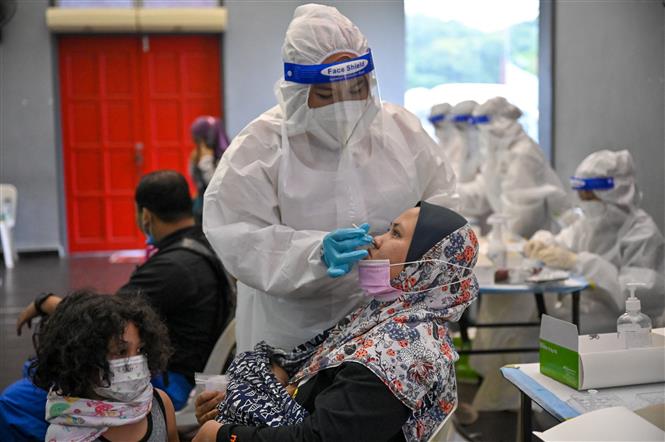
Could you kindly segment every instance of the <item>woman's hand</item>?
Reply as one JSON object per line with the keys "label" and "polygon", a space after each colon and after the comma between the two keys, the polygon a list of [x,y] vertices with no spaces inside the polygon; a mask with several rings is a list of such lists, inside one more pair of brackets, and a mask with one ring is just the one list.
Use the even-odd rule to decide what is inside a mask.
{"label": "woman's hand", "polygon": [[218,413],[217,407],[221,401],[225,398],[225,392],[219,391],[204,391],[195,399],[195,415],[198,423],[201,425],[215,419],[217,417]]}
{"label": "woman's hand", "polygon": [[191,442],[216,442],[217,437],[217,433],[222,424],[215,421],[209,421],[204,424],[196,435]]}

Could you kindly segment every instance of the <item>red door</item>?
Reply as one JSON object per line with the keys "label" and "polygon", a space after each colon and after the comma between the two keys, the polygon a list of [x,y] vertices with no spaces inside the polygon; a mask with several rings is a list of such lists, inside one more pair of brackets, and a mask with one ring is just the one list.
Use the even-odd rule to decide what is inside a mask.
{"label": "red door", "polygon": [[194,119],[201,115],[219,115],[220,109],[219,64],[219,53],[218,38],[201,37],[161,36],[151,38],[143,44],[150,49],[144,53],[143,74],[144,91],[143,96],[143,107],[146,113],[145,136],[146,161],[154,169],[170,169],[182,171],[187,176],[189,154],[193,146],[189,128]]}
{"label": "red door", "polygon": [[145,240],[135,224],[133,196],[136,184],[143,173],[166,168],[177,170],[187,176],[187,159],[192,146],[188,128],[194,118],[202,114],[220,115],[221,109],[218,36],[99,37],[66,36],[60,38],[59,43],[63,140],[67,202],[69,247],[71,252],[110,250],[143,247]]}

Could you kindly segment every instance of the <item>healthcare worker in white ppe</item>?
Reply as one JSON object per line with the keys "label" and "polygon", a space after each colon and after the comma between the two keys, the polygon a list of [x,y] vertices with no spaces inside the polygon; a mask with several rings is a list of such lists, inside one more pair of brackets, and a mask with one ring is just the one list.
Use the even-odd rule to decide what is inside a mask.
{"label": "healthcare worker in white ppe", "polygon": [[[651,217],[638,206],[640,195],[637,187],[633,158],[628,150],[614,151],[602,150],[591,154],[582,161],[571,180],[572,188],[577,191],[584,217],[555,235],[547,231],[539,231],[525,246],[525,253],[534,258],[542,260],[546,265],[569,270],[584,275],[593,287],[580,297],[580,329],[582,333],[604,333],[616,331],[616,318],[625,311],[626,282],[643,282],[646,286],[637,290],[643,312],[651,317],[654,327],[663,326],[660,320],[665,304],[665,242],[662,234]],[[565,303],[560,303],[554,308],[548,304],[548,313],[570,319],[570,301],[564,298]]]}
{"label": "healthcare worker in white ppe", "polygon": [[435,126],[435,134],[439,142],[451,164],[458,183],[467,182],[473,180],[480,169],[482,161],[479,150],[478,137],[478,132],[472,112],[478,105],[475,101],[467,100],[450,107],[448,103],[433,106],[429,120]]}
{"label": "healthcare worker in white ppe", "polygon": [[293,348],[333,325],[363,299],[353,264],[368,254],[358,247],[370,245],[369,233],[385,232],[398,214],[422,200],[448,207],[456,205],[454,175],[440,150],[422,127],[418,118],[399,106],[381,102],[370,49],[364,36],[354,24],[332,7],[310,4],[297,7],[283,43],[284,76],[277,83],[275,89],[278,105],[262,114],[240,132],[223,157],[205,194],[203,223],[205,233],[229,272],[238,279],[238,297],[236,317],[238,350],[247,350],[261,340],[283,348]]}
{"label": "healthcare worker in white ppe", "polygon": [[503,97],[494,97],[473,110],[474,123],[479,131],[480,150],[484,155],[481,170],[472,181],[460,183],[458,188],[462,213],[466,216],[472,216],[480,219],[490,213],[501,213],[506,219],[506,225],[509,231],[517,235],[528,238],[540,229],[549,229],[556,226],[555,220],[570,207],[569,197],[560,180],[546,160],[540,147],[526,134],[518,120],[523,113]]}
{"label": "healthcare worker in white ppe", "polygon": [[[571,204],[561,181],[546,160],[540,147],[524,131],[518,119],[523,113],[503,97],[494,97],[473,110],[474,121],[480,132],[481,149],[485,155],[483,165],[473,182],[459,184],[459,190],[463,214],[481,219],[491,213],[503,214],[509,234],[528,238],[539,229],[550,229],[556,226],[556,220]],[[505,353],[493,355],[475,355],[470,358],[470,365],[485,377],[474,398],[473,407],[478,411],[516,410],[519,406],[519,392],[502,377],[499,370],[504,364],[533,362],[537,360],[537,353]],[[478,323],[523,322],[537,320],[537,307],[535,299],[521,294],[504,294],[500,296],[481,296],[477,319]],[[538,347],[538,332],[536,328],[503,328],[479,328],[473,343],[473,349],[512,348]]]}

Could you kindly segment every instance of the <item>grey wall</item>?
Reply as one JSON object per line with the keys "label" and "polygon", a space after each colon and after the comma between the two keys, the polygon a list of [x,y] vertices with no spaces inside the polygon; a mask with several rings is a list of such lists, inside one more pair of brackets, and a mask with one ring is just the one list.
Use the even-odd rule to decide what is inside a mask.
{"label": "grey wall", "polygon": [[[280,0],[248,1],[224,1],[229,13],[228,29],[224,37],[225,118],[227,131],[233,137],[247,124],[263,112],[277,103],[272,90],[275,82],[283,73],[281,47],[287,27],[297,6],[309,2]],[[367,38],[372,50],[382,98],[398,104],[403,103],[405,80],[405,37],[404,10],[402,1],[375,1],[324,1],[318,2],[335,6],[361,29]]]}
{"label": "grey wall", "polygon": [[45,11],[49,0],[19,0],[16,14],[11,22],[3,28],[0,46],[0,182],[14,184],[18,189],[18,211],[15,238],[17,248],[21,250],[38,249],[57,249],[61,246],[59,204],[59,179],[57,157],[54,103],[55,99],[53,77],[56,66],[52,51],[51,37],[45,25]]}
{"label": "grey wall", "polygon": [[629,149],[635,159],[640,187],[644,193],[643,208],[653,216],[661,231],[665,231],[665,11],[662,0],[588,0],[564,1],[555,2],[554,79],[555,114],[554,145],[555,168],[562,178],[568,179],[582,159],[593,151],[601,149]]}

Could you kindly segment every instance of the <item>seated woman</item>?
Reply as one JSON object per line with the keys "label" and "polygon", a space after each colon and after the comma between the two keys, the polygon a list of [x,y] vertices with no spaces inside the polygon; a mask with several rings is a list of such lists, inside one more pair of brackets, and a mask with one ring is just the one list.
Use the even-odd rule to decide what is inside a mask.
{"label": "seated woman", "polygon": [[151,372],[157,372],[165,368],[170,351],[167,330],[153,310],[138,297],[112,296],[79,291],[63,299],[38,334],[36,346],[37,357],[31,369],[35,385],[49,391],[45,413],[49,425],[45,441],[178,441],[173,404],[164,392],[153,388],[150,382]]}
{"label": "seated woman", "polygon": [[206,392],[197,399],[197,414],[200,422],[217,417],[204,423],[194,441],[285,441],[306,440],[339,441],[343,440],[410,441],[427,440],[455,407],[457,400],[454,364],[458,357],[448,333],[446,322],[457,320],[477,295],[478,285],[472,270],[476,259],[477,239],[463,217],[445,208],[424,203],[420,207],[407,210],[394,221],[389,232],[376,237],[367,260],[359,266],[360,285],[372,300],[351,313],[334,327],[289,353],[260,342],[253,351],[238,355],[229,370],[230,383],[225,393]]}

